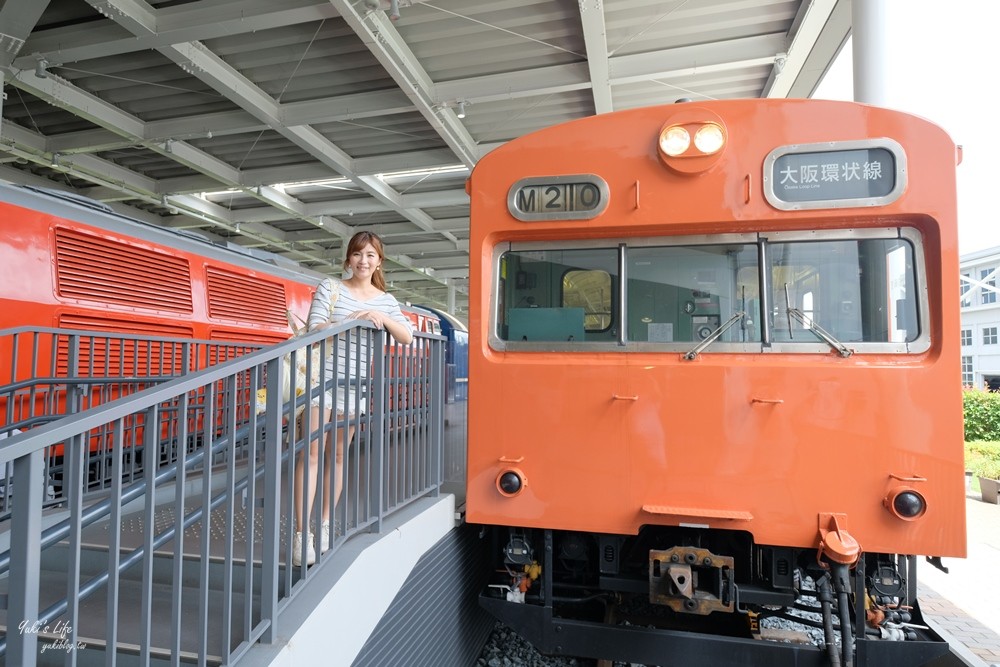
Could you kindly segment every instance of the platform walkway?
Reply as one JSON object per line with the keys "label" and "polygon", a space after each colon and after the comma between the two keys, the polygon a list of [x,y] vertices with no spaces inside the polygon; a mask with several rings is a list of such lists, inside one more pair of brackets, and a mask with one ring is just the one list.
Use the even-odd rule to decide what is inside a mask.
{"label": "platform walkway", "polygon": [[966,502],[968,546],[968,557],[964,559],[945,559],[944,565],[949,569],[948,575],[925,562],[920,563],[918,571],[919,589],[923,612],[932,619],[957,642],[983,661],[983,665],[1000,667],[1000,578],[996,575],[1000,566],[1000,506],[983,502],[978,491],[968,490]]}

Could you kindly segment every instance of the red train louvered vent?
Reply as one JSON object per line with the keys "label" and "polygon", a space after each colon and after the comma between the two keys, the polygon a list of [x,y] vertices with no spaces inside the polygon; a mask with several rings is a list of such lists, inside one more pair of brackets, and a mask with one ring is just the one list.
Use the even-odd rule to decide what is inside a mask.
{"label": "red train louvered vent", "polygon": [[[81,337],[78,355],[78,365],[75,375],[86,377],[107,377],[163,375],[178,375],[188,367],[180,342],[148,340],[145,336],[158,336],[176,339],[192,338],[194,334],[192,327],[181,324],[174,325],[166,322],[148,322],[108,317],[99,317],[82,314],[61,314],[57,325],[63,329],[110,332],[107,338],[98,335]],[[68,373],[68,337],[60,336],[57,343],[56,377],[65,377]],[[120,338],[121,334],[133,334],[141,337],[136,339]]]}
{"label": "red train louvered vent", "polygon": [[190,314],[193,310],[190,268],[186,259],[171,256],[121,241],[58,227],[55,231],[56,251],[56,281],[58,295],[65,298],[79,299],[131,307]]}
{"label": "red train louvered vent", "polygon": [[250,323],[287,327],[285,285],[256,277],[230,272],[217,267],[207,266],[206,271],[208,290],[208,305],[210,317],[227,319]]}

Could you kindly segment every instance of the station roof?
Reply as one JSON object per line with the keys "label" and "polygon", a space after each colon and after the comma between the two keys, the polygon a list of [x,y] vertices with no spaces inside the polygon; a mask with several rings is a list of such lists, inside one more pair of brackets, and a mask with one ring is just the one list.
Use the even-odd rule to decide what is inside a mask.
{"label": "station roof", "polygon": [[0,129],[0,180],[76,191],[149,223],[200,232],[213,240],[269,251],[320,272],[339,275],[345,240],[362,228],[385,237],[391,290],[402,300],[445,308],[451,288],[459,317],[467,313],[469,211],[464,181],[479,158],[504,142],[551,125],[604,112],[691,99],[810,97],[847,39],[852,24],[849,0],[178,0],[4,0],[0,5],[0,70],[5,82]]}

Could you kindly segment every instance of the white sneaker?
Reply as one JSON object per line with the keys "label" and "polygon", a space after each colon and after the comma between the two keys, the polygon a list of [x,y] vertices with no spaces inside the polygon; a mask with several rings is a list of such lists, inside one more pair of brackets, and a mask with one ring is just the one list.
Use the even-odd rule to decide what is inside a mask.
{"label": "white sneaker", "polygon": [[[293,540],[293,546],[292,561],[293,565],[297,567],[301,566],[303,542],[303,532],[295,532]],[[306,551],[306,561],[307,565],[315,564],[316,556],[311,533],[306,533],[307,546]]]}
{"label": "white sneaker", "polygon": [[323,521],[321,528],[321,535],[320,548],[322,554],[328,551],[330,547],[330,526],[329,521]]}

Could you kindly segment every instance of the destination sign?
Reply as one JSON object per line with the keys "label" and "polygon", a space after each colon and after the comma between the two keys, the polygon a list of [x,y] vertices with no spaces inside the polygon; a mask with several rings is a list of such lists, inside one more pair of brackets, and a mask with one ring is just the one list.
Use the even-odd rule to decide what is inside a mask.
{"label": "destination sign", "polygon": [[571,176],[537,177],[522,179],[513,185],[508,196],[508,208],[512,216],[521,221],[584,220],[593,218],[603,212],[608,202],[609,190],[607,184],[600,178],[594,175],[573,175]]}
{"label": "destination sign", "polygon": [[765,171],[768,181],[765,194],[772,205],[782,209],[815,208],[884,205],[896,199],[902,192],[905,181],[905,161],[901,147],[894,151],[896,144],[887,140],[878,140],[862,147],[849,147],[863,142],[832,143],[817,145],[836,150],[793,150],[772,152]]}

